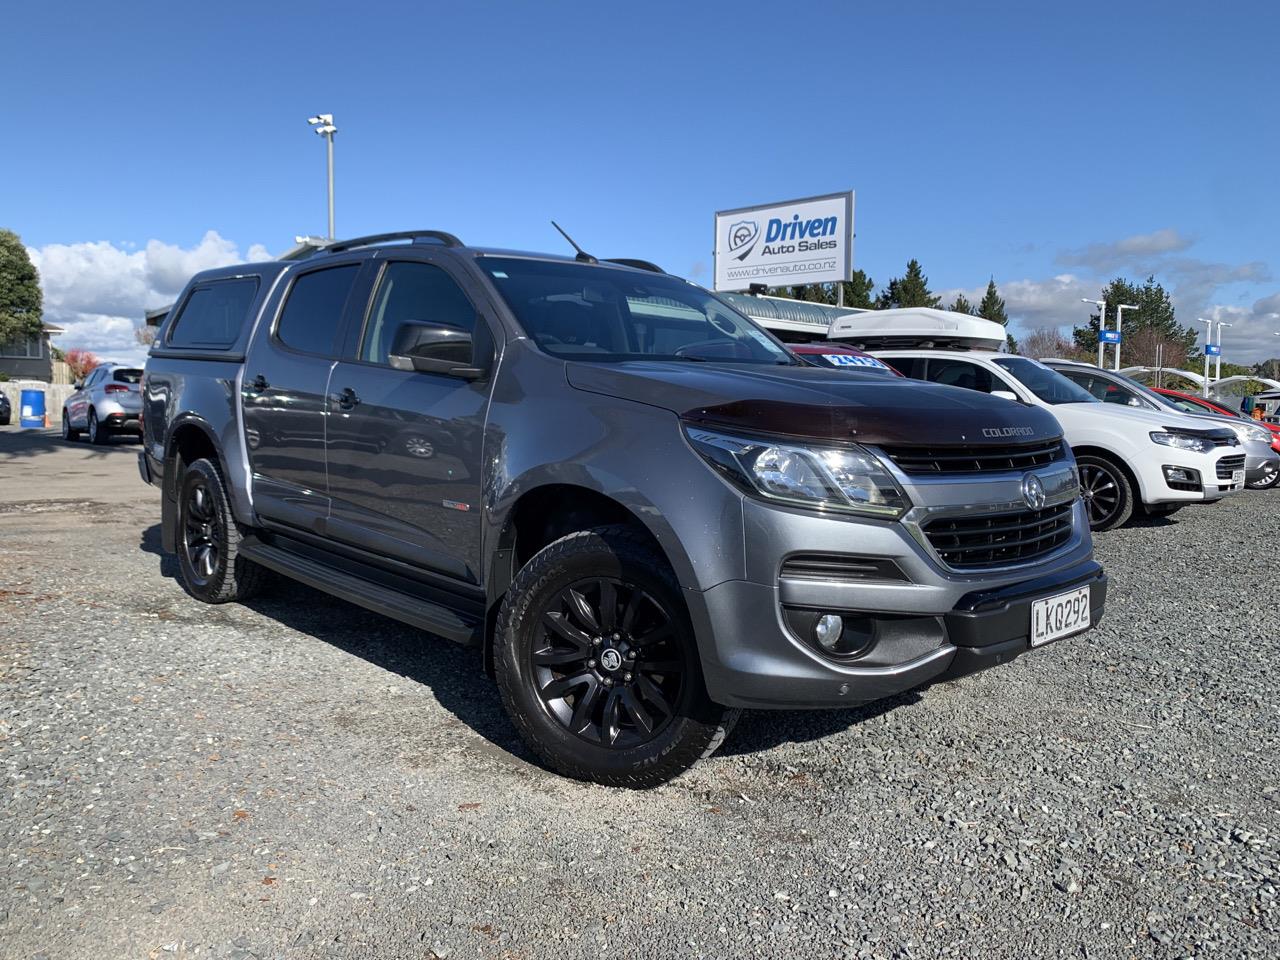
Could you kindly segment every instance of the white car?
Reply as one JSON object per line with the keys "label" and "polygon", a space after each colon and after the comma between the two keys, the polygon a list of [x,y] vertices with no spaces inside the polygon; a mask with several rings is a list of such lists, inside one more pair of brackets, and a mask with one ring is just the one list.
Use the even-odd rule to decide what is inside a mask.
{"label": "white car", "polygon": [[[977,390],[1047,409],[1058,419],[1077,461],[1090,524],[1094,530],[1106,530],[1124,524],[1138,508],[1149,514],[1168,514],[1188,503],[1214,501],[1244,488],[1245,455],[1231,429],[1206,427],[1203,421],[1172,411],[1165,413],[1106,404],[1055,371],[1033,359],[972,347],[1003,343],[1005,334],[1002,326],[965,315],[934,310],[906,309],[859,314],[837,320],[827,335],[869,351],[909,377]],[[927,345],[914,347],[898,346],[909,340]]]}

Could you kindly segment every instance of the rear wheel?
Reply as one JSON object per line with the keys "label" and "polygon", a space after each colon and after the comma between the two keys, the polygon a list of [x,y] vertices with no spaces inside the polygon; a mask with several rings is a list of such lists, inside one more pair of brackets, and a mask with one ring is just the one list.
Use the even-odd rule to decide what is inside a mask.
{"label": "rear wheel", "polygon": [[1133,490],[1124,472],[1116,462],[1104,457],[1089,455],[1077,456],[1082,496],[1085,503],[1091,529],[1097,531],[1109,530],[1121,525],[1131,517],[1134,507]]}
{"label": "rear wheel", "polygon": [[67,410],[63,408],[61,419],[61,426],[62,438],[66,441],[73,442],[79,439],[80,431],[72,427],[70,417]]}
{"label": "rear wheel", "polygon": [[91,408],[88,415],[87,430],[88,439],[91,443],[97,445],[102,445],[108,442],[109,436],[106,428],[102,426],[95,411]]}
{"label": "rear wheel", "polygon": [[217,467],[208,459],[199,459],[185,468],[180,482],[178,512],[178,554],[180,575],[184,586],[192,596],[209,604],[248,600],[259,589],[264,569],[238,554],[242,534],[232,514],[224,485]]}
{"label": "rear wheel", "polygon": [[610,526],[571,534],[542,549],[517,575],[503,603],[495,641],[495,670],[503,702],[525,742],[546,764],[566,776],[617,786],[649,788],[671,779],[719,747],[739,713],[712,703],[706,694],[692,628],[676,579],[665,562],[641,536],[623,526]]}

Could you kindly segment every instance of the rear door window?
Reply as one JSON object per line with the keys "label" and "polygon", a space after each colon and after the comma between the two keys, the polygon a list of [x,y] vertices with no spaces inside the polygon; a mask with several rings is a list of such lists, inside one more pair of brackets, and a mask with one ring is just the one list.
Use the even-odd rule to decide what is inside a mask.
{"label": "rear door window", "polygon": [[247,320],[258,289],[257,278],[239,278],[222,281],[215,281],[198,286],[192,290],[170,329],[166,342],[168,346],[209,349],[228,348],[236,343]]}
{"label": "rear door window", "polygon": [[925,379],[925,358],[913,357],[888,357],[883,359],[886,363],[905,377],[920,380]]}
{"label": "rear door window", "polygon": [[928,379],[936,383],[989,393],[994,389],[1004,389],[1004,385],[996,383],[990,371],[974,363],[968,361],[943,358],[934,358],[929,361]]}
{"label": "rear door window", "polygon": [[276,328],[276,337],[287,346],[300,352],[325,356],[336,356],[336,340],[348,298],[359,269],[359,264],[352,263],[302,274],[294,282],[286,300]]}

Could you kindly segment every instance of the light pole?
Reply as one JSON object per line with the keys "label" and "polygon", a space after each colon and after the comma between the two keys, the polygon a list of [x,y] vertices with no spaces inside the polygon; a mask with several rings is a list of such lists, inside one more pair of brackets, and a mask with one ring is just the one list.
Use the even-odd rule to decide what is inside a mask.
{"label": "light pole", "polygon": [[[1127,305],[1121,304],[1117,306],[1117,322],[1116,331],[1118,335],[1121,333],[1122,325],[1122,318],[1123,310],[1128,309],[1138,309],[1138,305]],[[1118,341],[1115,346],[1114,369],[1117,373],[1120,369],[1120,363],[1121,343]]]}
{"label": "light pole", "polygon": [[314,128],[316,133],[327,140],[327,170],[328,204],[328,239],[335,240],[334,223],[334,184],[333,163],[334,151],[333,142],[337,129],[333,122],[333,114],[319,114],[309,118],[307,122]]}
{"label": "light pole", "polygon": [[1098,359],[1097,364],[1100,369],[1103,367],[1104,345],[1101,335],[1105,327],[1106,315],[1105,317],[1106,305],[1105,300],[1093,300],[1086,298],[1081,298],[1081,302],[1089,303],[1099,306],[1100,310],[1100,317],[1098,347]]}
{"label": "light pole", "polygon": [[1225,326],[1232,326],[1233,324],[1226,322],[1218,321],[1216,340],[1219,352],[1215,358],[1215,381],[1221,381],[1221,346],[1222,328]]}
{"label": "light pole", "polygon": [[1209,354],[1208,347],[1212,339],[1212,319],[1197,318],[1197,322],[1206,323],[1206,336],[1204,356],[1204,368],[1202,390],[1202,396],[1208,397],[1209,372]]}

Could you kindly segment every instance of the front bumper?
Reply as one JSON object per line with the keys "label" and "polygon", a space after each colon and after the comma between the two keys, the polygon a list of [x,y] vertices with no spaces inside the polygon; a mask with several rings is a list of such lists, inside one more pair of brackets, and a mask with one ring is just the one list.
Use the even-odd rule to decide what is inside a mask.
{"label": "front bumper", "polygon": [[1087,558],[1067,568],[1024,581],[965,593],[950,609],[902,614],[860,611],[846,606],[851,597],[847,584],[832,585],[831,604],[820,609],[863,615],[874,624],[879,642],[857,660],[842,662],[826,658],[794,635],[785,624],[777,588],[747,581],[727,581],[704,592],[686,591],[698,634],[713,640],[701,648],[704,674],[711,699],[728,706],[756,708],[811,708],[850,706],[887,697],[929,683],[961,676],[1009,661],[1029,650],[1032,601],[1089,585],[1092,625],[1103,616],[1108,581],[1099,563]]}

